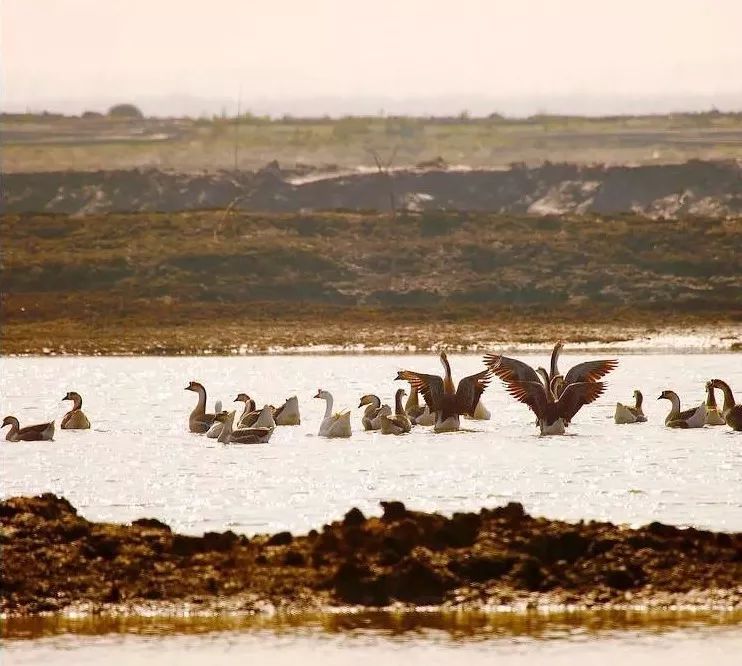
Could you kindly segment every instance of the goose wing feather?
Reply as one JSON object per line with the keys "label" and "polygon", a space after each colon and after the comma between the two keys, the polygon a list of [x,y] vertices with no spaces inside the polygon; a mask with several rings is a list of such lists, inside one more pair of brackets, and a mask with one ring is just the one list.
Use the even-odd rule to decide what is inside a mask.
{"label": "goose wing feather", "polygon": [[482,394],[492,379],[492,371],[488,368],[478,373],[462,378],[458,385],[456,393],[456,398],[460,413],[473,415]]}
{"label": "goose wing feather", "polygon": [[494,354],[487,354],[484,358],[484,363],[491,371],[494,374],[504,382],[511,382],[515,381],[526,382],[540,382],[540,378],[534,369],[524,362],[511,358]]}
{"label": "goose wing feather", "polygon": [[538,418],[544,418],[546,413],[547,405],[547,398],[543,384],[539,379],[535,381],[510,381],[507,385],[507,390],[510,395],[520,402],[528,405]]}
{"label": "goose wing feather", "polygon": [[596,400],[606,390],[606,384],[602,382],[597,382],[587,381],[583,382],[572,383],[566,386],[557,403],[559,414],[568,423],[584,405],[589,404]]}
{"label": "goose wing feather", "polygon": [[437,411],[441,410],[444,396],[444,384],[443,380],[440,376],[420,373],[404,370],[398,373],[397,379],[403,379],[409,382],[424,398],[431,411]]}
{"label": "goose wing feather", "polygon": [[565,385],[586,382],[596,382],[617,367],[618,361],[613,358],[608,360],[597,360],[580,363],[572,367],[567,373],[564,378]]}

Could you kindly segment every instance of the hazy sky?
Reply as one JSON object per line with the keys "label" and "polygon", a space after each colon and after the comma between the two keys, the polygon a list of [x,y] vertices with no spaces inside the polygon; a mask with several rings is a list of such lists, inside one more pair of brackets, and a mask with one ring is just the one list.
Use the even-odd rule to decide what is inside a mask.
{"label": "hazy sky", "polygon": [[423,105],[435,105],[435,98],[490,98],[577,99],[654,98],[722,100],[742,96],[742,0],[206,0],[1,0],[2,105],[7,109],[36,108],[48,103],[71,107],[120,100],[157,104],[156,100],[180,95],[207,101],[211,105],[235,98],[240,87],[247,108],[256,100],[270,100],[280,108],[282,99],[295,111],[296,100],[311,98],[382,98],[425,101]]}

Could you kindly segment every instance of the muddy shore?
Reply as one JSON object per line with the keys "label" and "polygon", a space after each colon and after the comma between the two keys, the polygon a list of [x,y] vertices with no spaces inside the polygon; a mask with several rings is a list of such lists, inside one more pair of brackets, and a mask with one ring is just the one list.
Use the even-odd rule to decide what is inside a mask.
{"label": "muddy shore", "polygon": [[267,607],[303,610],[353,606],[382,607],[396,602],[408,606],[464,607],[473,608],[555,605],[600,608],[635,606],[658,608],[677,606],[734,609],[742,607],[742,534],[713,532],[654,523],[635,529],[594,521],[574,524],[529,516],[519,504],[448,516],[412,511],[399,502],[382,502],[383,515],[369,518],[353,508],[341,519],[300,537],[286,532],[249,538],[229,531],[196,537],[176,534],[157,519],[141,519],[127,525],[88,522],[65,499],[49,494],[33,497],[17,497],[0,502],[2,556],[0,611],[13,616],[78,608],[92,613],[107,609],[182,608],[256,612]]}

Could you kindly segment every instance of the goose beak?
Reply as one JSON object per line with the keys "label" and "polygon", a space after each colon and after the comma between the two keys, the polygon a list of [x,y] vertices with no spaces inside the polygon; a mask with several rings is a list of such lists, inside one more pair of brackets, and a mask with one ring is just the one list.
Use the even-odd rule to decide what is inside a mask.
{"label": "goose beak", "polygon": [[362,401],[361,400],[358,406],[358,408],[363,407],[365,403]]}
{"label": "goose beak", "polygon": [[316,395],[312,396],[315,398],[320,398],[321,396],[320,397],[320,392],[318,391]]}

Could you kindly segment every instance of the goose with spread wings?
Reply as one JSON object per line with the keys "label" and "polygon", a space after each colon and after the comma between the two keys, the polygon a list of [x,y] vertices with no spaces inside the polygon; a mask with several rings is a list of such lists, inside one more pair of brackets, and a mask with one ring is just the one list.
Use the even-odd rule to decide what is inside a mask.
{"label": "goose with spread wings", "polygon": [[563,376],[558,369],[558,359],[564,343],[559,340],[553,348],[549,373],[540,367],[536,370],[526,363],[515,359],[496,354],[487,354],[484,358],[485,365],[506,384],[508,392],[519,401],[528,405],[535,414],[542,434],[562,434],[575,415],[583,406],[596,400],[605,390],[605,383],[598,381],[615,368],[619,362],[613,359],[589,361],[577,364]]}
{"label": "goose with spread wings", "polygon": [[488,368],[476,374],[462,378],[456,388],[453,381],[450,364],[446,354],[442,351],[440,358],[445,370],[444,377],[405,370],[399,372],[396,379],[408,381],[414,389],[418,390],[423,397],[431,412],[436,413],[436,420],[434,426],[434,432],[445,432],[458,430],[460,426],[460,415],[467,415],[473,416],[482,394],[491,380],[492,370]]}

